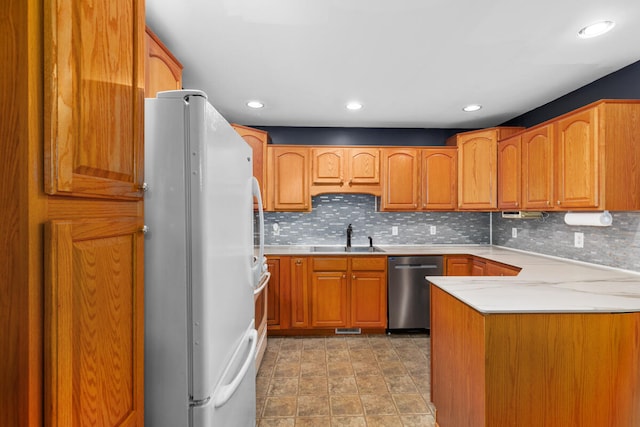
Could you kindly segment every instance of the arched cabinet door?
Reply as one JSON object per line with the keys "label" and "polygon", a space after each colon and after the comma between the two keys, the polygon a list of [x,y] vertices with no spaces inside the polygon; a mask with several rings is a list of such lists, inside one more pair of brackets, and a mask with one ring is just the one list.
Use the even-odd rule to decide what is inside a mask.
{"label": "arched cabinet door", "polygon": [[142,197],[143,159],[144,59],[144,0],[98,0],[90,2],[81,2],[70,0],[54,0],[46,3],[44,40],[45,76],[55,76],[44,80],[45,168],[45,192],[52,195],[99,198],[138,199]]}

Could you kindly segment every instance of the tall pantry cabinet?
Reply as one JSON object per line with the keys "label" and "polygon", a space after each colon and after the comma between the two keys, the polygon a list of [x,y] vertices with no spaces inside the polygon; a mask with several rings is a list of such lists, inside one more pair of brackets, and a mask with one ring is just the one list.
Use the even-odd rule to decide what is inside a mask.
{"label": "tall pantry cabinet", "polygon": [[2,37],[2,95],[0,131],[3,187],[0,191],[0,257],[4,276],[0,285],[0,319],[3,329],[0,340],[3,356],[0,360],[0,426],[143,426],[143,196],[144,0],[101,0],[86,2],[79,0],[8,0],[5,10],[11,25],[5,26],[11,37]]}

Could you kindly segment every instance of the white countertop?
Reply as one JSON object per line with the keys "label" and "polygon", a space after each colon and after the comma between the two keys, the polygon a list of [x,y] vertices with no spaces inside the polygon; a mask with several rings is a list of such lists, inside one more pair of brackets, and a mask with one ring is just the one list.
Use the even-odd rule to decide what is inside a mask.
{"label": "white countertop", "polygon": [[[349,253],[349,255],[394,255],[468,254],[523,268],[517,276],[499,277],[477,276],[434,276],[428,278],[432,283],[482,313],[556,313],[640,312],[640,273],[633,272],[487,245],[449,245],[393,246],[379,245],[384,253]],[[267,255],[343,255],[346,253],[312,252],[310,246],[269,246],[264,249]]]}

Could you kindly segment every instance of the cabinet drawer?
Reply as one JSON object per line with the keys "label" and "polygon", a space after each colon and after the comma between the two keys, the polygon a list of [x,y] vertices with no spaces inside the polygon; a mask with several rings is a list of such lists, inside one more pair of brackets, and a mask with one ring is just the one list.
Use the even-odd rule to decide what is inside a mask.
{"label": "cabinet drawer", "polygon": [[359,257],[355,256],[357,257],[352,257],[351,261],[352,271],[385,271],[387,262],[386,257]]}
{"label": "cabinet drawer", "polygon": [[335,258],[337,257],[318,257],[312,259],[312,271],[346,271],[347,267],[348,259],[345,257]]}

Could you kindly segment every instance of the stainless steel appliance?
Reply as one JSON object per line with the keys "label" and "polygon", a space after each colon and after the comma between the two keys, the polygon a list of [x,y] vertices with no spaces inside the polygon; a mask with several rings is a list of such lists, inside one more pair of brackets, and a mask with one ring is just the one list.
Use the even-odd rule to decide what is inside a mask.
{"label": "stainless steel appliance", "polygon": [[443,275],[443,256],[432,256],[388,257],[388,329],[430,329],[430,307],[429,284],[425,277]]}

